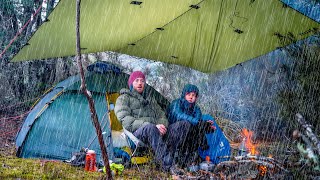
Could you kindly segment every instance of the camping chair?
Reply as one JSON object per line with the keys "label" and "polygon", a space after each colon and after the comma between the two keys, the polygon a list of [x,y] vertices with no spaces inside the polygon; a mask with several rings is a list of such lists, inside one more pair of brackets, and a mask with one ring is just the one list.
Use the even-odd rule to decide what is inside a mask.
{"label": "camping chair", "polygon": [[[121,123],[118,120],[113,110],[117,97],[118,99],[119,93],[106,93],[106,100],[108,105],[109,113],[109,117],[111,125],[112,133],[112,138],[115,139],[125,139],[126,143],[125,143],[127,147],[125,151],[129,154],[131,159],[131,163],[136,164],[141,164],[145,163],[149,161],[149,158],[148,158],[137,153],[145,150],[149,148],[148,146],[136,137],[129,131],[122,127]],[[112,144],[117,144],[120,142],[115,142]],[[117,135],[117,137],[121,136],[121,138],[116,138]],[[123,146],[124,148],[123,143],[119,143]],[[114,145],[115,148],[118,145]]]}
{"label": "camping chair", "polygon": [[144,153],[148,148],[149,150],[149,146],[148,146],[139,139],[132,134],[132,133],[127,130],[123,128],[123,132],[126,138],[127,142],[129,145],[131,152],[131,162],[135,164],[143,164],[148,162],[149,160],[149,158],[145,156],[145,153]]}
{"label": "camping chair", "polygon": [[133,157],[139,148],[144,148],[148,146],[136,137],[129,131],[124,128],[123,129],[124,133],[126,137],[127,141],[131,148],[132,149],[133,149],[132,155]]}

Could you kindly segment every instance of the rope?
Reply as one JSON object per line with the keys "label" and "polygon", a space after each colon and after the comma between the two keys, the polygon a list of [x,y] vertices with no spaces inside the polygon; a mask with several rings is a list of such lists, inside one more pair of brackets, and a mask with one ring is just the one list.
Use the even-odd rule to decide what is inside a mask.
{"label": "rope", "polygon": [[[33,109],[36,104],[40,101],[42,96],[46,95],[47,93],[53,89],[53,87],[50,87],[50,88],[46,90],[43,94],[35,98],[27,100],[23,102],[18,103],[10,106],[5,107],[1,109],[0,110],[0,111],[11,108],[11,107],[15,107],[19,105],[24,104],[28,102],[36,100],[31,107],[30,110],[30,111],[28,111],[29,113],[31,110],[31,109]],[[61,94],[60,92],[59,95]],[[0,120],[2,120],[1,118]]]}
{"label": "rope", "polygon": [[[97,135],[95,135],[95,136],[90,142],[87,147],[89,149],[92,144],[97,137]],[[108,122],[108,119],[106,119],[106,121],[101,128],[101,130],[103,130]],[[102,122],[103,122],[105,117],[106,117],[107,113],[107,111],[102,118],[100,126],[101,126]],[[110,128],[111,130],[111,125]]]}
{"label": "rope", "polygon": [[[9,117],[0,119],[0,121],[11,120],[18,120],[22,118],[24,116],[28,114],[31,110],[28,111],[23,113],[17,116]],[[18,128],[14,128],[14,130],[7,132],[3,132],[5,133],[0,134],[0,137],[4,137],[8,135],[11,135],[15,133],[19,130]],[[8,123],[4,122],[1,125],[0,123],[0,128],[4,128],[4,125]]]}
{"label": "rope", "polygon": [[13,131],[6,132],[1,134],[0,137],[3,137],[10,134],[16,133],[17,130],[13,130]]}
{"label": "rope", "polygon": [[0,111],[11,108],[11,107],[15,107],[19,105],[24,104],[31,101],[38,99],[40,99],[38,98],[42,96],[40,96],[38,97],[24,101],[25,102],[20,102],[16,104],[2,108],[1,110],[0,108]]}
{"label": "rope", "polygon": [[[20,30],[9,43],[6,47],[2,52],[0,55],[0,57],[1,59],[4,54],[9,48],[12,44],[18,37],[28,25],[31,21],[33,17],[34,18],[40,11],[42,7],[42,4],[41,4],[34,14],[31,17]],[[43,3],[46,3],[46,0],[43,0]]]}
{"label": "rope", "polygon": [[26,112],[16,116],[10,117],[1,118],[0,121],[7,120],[15,120],[19,119],[30,112],[32,110],[30,110]]}

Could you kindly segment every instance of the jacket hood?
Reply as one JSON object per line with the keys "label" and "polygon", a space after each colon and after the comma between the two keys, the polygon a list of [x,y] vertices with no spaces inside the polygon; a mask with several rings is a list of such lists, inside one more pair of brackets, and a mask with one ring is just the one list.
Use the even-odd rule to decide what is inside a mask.
{"label": "jacket hood", "polygon": [[196,103],[190,103],[185,99],[185,95],[188,93],[193,92],[195,92],[198,97],[199,92],[199,88],[198,90],[197,86],[190,84],[186,84],[188,85],[185,85],[181,94],[180,100],[180,104],[186,109],[191,110],[189,111],[193,111],[193,109]]}
{"label": "jacket hood", "polygon": [[199,88],[198,90],[197,86],[190,84],[186,84],[183,89],[181,96],[181,99],[184,99],[186,94],[191,92],[195,92],[198,97],[199,92]]}

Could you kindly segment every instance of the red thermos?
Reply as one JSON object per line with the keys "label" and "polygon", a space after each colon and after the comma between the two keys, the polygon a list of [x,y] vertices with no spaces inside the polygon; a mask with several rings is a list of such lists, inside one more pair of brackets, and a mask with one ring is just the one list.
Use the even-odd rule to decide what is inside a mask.
{"label": "red thermos", "polygon": [[86,154],[85,163],[85,170],[88,171],[95,171],[97,170],[96,163],[96,155],[95,151],[92,150],[88,150]]}

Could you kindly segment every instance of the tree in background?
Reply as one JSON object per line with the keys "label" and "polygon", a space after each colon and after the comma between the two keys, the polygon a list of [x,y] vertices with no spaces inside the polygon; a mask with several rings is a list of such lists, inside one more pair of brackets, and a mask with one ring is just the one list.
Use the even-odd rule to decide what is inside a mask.
{"label": "tree in background", "polygon": [[[1,2],[0,5],[0,50],[2,51],[7,45],[14,36],[15,33],[18,32],[18,23],[15,10],[14,9],[14,3],[10,0],[4,0],[4,2]],[[6,53],[9,54],[11,53]]]}
{"label": "tree in background", "polygon": [[[287,133],[291,133],[292,130],[297,127],[295,120],[295,113],[301,113],[305,117],[306,121],[314,127],[315,132],[319,132],[320,128],[319,124],[320,116],[320,112],[319,110],[320,104],[320,33],[319,32],[310,41],[298,42],[285,48],[284,49],[291,59],[289,65],[283,65],[282,69],[285,73],[287,75],[288,81],[279,94],[279,101],[282,106],[281,111],[281,117],[285,120],[287,127]],[[294,36],[290,39],[294,40]]]}
{"label": "tree in background", "polygon": [[[31,20],[29,23],[24,29],[19,36],[13,43],[1,59],[2,59],[1,63],[7,63],[18,51],[23,46],[24,46],[31,36],[46,19],[51,12],[58,1],[56,0],[45,0],[47,1],[39,0],[24,0],[20,1],[12,0],[2,0],[0,4],[0,51],[2,52],[7,46],[10,42],[26,23],[27,23],[30,18]],[[41,7],[40,11],[33,18],[33,15],[39,7]]]}
{"label": "tree in background", "polygon": [[[9,61],[26,43],[42,23],[44,23],[49,15],[57,4],[59,0],[1,0],[0,5],[0,52],[1,54],[6,47],[9,47],[0,59],[0,91],[2,92],[0,95],[0,115],[2,116],[6,115],[11,116],[14,114],[21,114],[19,108],[5,108],[17,103],[21,105],[24,113],[30,107],[35,97],[38,97],[55,83],[60,81],[71,75],[75,74],[75,70],[72,63],[73,58],[65,57],[67,58],[49,59],[46,61],[33,61],[17,63],[10,63]],[[10,46],[8,46],[13,39],[19,31],[21,33]],[[30,21],[22,31],[21,31],[22,27],[30,20]],[[33,15],[39,8],[39,12],[34,17]]]}

